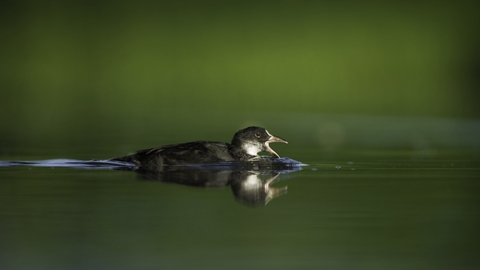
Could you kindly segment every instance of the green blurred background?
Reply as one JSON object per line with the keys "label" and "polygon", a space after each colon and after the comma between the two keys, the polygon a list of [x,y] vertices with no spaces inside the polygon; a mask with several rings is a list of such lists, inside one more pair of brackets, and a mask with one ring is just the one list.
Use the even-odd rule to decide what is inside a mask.
{"label": "green blurred background", "polygon": [[258,1],[1,1],[0,10],[0,160],[30,160],[58,158],[87,159],[120,156],[137,149],[193,140],[229,141],[234,132],[248,125],[263,125],[273,134],[286,138],[290,144],[275,144],[273,148],[281,155],[312,165],[284,177],[277,186],[289,185],[289,194],[256,211],[236,204],[229,189],[196,189],[139,180],[132,172],[9,167],[0,170],[0,250],[0,266],[6,269],[150,269],[184,267],[231,269],[259,267],[281,269],[461,269],[478,269],[478,178],[480,139],[480,19],[477,1]]}
{"label": "green blurred background", "polygon": [[251,1],[13,1],[8,3],[3,2],[0,11],[1,30],[0,71],[0,138],[5,146],[30,141],[45,142],[51,140],[59,143],[83,132],[93,137],[103,134],[125,134],[119,141],[153,131],[173,135],[192,131],[196,125],[217,128],[228,126],[228,130],[214,138],[225,140],[238,128],[256,121],[255,113],[274,113],[269,119],[275,119],[275,113],[296,113],[330,115],[374,115],[476,119],[480,116],[480,53],[479,17],[477,1]]}

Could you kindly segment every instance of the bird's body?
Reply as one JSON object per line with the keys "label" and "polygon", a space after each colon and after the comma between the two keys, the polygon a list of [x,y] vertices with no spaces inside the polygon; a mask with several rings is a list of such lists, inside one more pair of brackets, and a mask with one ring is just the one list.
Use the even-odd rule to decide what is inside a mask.
{"label": "bird's body", "polygon": [[280,157],[269,147],[269,142],[281,142],[288,143],[279,137],[272,136],[266,129],[259,127],[249,127],[236,132],[231,143],[216,142],[208,141],[200,141],[190,142],[172,145],[167,145],[160,147],[141,150],[132,155],[111,159],[112,160],[132,163],[147,168],[159,168],[165,165],[200,164],[209,164],[230,161],[249,161],[259,158],[258,153],[266,150],[276,157]]}
{"label": "bird's body", "polygon": [[160,147],[141,150],[132,155],[115,159],[118,160],[133,163],[144,166],[159,166],[166,165],[189,164],[195,164],[204,163],[206,164],[227,161],[233,161],[234,159],[228,151],[228,144],[219,142],[196,141],[198,142],[191,142],[172,145],[168,145]]}

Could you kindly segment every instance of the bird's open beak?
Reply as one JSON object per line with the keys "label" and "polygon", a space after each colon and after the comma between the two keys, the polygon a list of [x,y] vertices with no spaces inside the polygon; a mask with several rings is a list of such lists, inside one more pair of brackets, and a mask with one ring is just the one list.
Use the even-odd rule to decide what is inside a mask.
{"label": "bird's open beak", "polygon": [[285,140],[279,137],[274,136],[269,133],[268,134],[268,130],[267,133],[270,137],[269,138],[265,143],[265,146],[268,152],[272,154],[274,156],[278,158],[280,158],[280,157],[271,147],[270,149],[269,143],[274,142],[280,142],[288,144],[289,143]]}

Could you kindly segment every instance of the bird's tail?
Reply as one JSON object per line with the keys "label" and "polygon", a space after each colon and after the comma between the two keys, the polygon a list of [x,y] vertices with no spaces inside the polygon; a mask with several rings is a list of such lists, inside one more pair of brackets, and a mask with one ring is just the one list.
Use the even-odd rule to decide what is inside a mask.
{"label": "bird's tail", "polygon": [[134,155],[128,155],[126,156],[113,158],[109,159],[109,161],[122,162],[132,163],[134,164],[138,163]]}

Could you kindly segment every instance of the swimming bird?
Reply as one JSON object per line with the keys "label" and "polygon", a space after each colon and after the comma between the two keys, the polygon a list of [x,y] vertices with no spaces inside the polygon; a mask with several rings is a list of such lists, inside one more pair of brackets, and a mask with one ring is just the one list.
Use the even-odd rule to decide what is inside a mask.
{"label": "swimming bird", "polygon": [[164,165],[203,164],[209,164],[230,161],[253,161],[261,159],[258,153],[268,151],[273,157],[277,158],[281,157],[269,146],[270,143],[277,142],[288,143],[287,141],[279,137],[272,135],[264,128],[255,126],[251,126],[238,131],[233,136],[231,143],[216,142],[208,141],[197,141],[158,147],[141,150],[132,155],[110,159],[114,161],[128,162],[144,168],[160,168]]}

